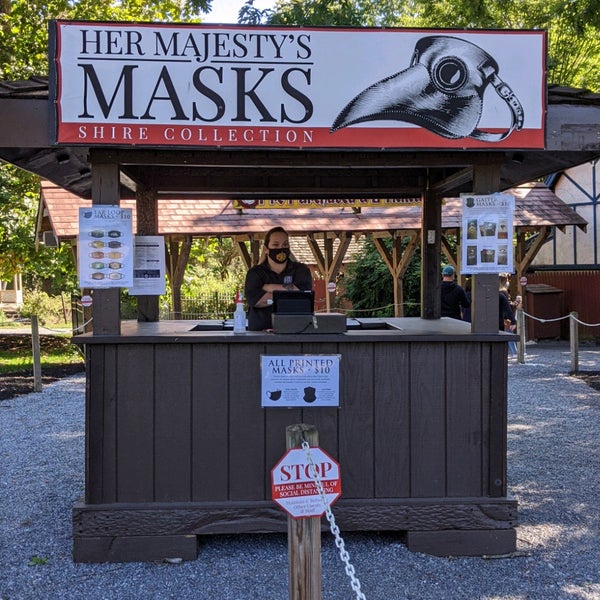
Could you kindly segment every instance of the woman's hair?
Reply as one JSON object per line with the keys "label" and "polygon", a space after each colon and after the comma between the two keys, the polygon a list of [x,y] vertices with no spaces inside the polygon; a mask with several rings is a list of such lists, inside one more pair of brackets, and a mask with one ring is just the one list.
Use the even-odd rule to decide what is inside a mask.
{"label": "woman's hair", "polygon": [[287,232],[284,228],[280,226],[276,226],[267,231],[265,235],[263,247],[262,254],[260,258],[259,263],[266,262],[268,255],[268,250],[271,238],[273,234],[278,233],[282,233],[288,236]]}

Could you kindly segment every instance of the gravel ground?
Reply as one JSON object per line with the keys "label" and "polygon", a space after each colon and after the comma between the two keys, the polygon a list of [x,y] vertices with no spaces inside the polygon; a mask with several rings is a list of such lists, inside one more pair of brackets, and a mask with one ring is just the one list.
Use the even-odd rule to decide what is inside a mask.
{"label": "gravel ground", "polygon": [[[395,534],[342,534],[363,592],[368,600],[423,599],[491,600],[556,599],[585,600],[600,599],[600,526],[599,441],[600,395],[581,380],[568,376],[570,361],[568,346],[560,344],[529,346],[525,365],[509,360],[509,428],[508,445],[509,489],[519,502],[518,552],[511,558],[439,558],[408,552]],[[116,599],[287,600],[287,543],[284,535],[225,536],[202,538],[198,560],[185,563],[73,564],[71,557],[71,508],[83,491],[84,415],[84,377],[77,375],[46,386],[42,393],[26,395],[0,403],[0,599]],[[323,599],[331,600],[356,598],[330,534],[322,535]],[[600,351],[591,346],[580,351],[581,370],[600,371]]]}

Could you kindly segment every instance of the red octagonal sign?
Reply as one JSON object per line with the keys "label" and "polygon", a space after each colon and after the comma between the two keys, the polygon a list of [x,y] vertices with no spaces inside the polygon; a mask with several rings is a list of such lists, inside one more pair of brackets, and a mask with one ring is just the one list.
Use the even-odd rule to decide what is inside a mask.
{"label": "red octagonal sign", "polygon": [[[278,504],[293,518],[320,517],[326,512],[323,500],[319,494],[312,476],[312,471],[305,450],[300,448],[292,448],[284,455],[271,471],[272,491],[272,499]],[[319,447],[311,447],[310,452],[320,480],[323,486],[328,505],[332,505],[341,495],[340,465]]]}

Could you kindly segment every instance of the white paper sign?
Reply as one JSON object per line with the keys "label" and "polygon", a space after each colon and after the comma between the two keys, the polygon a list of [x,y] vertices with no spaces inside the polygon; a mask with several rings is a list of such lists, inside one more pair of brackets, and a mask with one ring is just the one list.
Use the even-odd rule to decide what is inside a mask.
{"label": "white paper sign", "polygon": [[162,295],[166,293],[166,282],[165,278],[166,274],[164,237],[160,236],[135,236],[134,246],[135,245],[133,276],[133,285],[129,290],[129,295]]}
{"label": "white paper sign", "polygon": [[261,355],[261,407],[339,407],[339,364],[341,355]]}
{"label": "white paper sign", "polygon": [[514,197],[509,194],[496,193],[488,195],[461,194],[462,202],[462,239],[461,274],[514,272],[513,259],[513,237]]}
{"label": "white paper sign", "polygon": [[109,288],[123,288],[130,287],[133,283],[133,261],[132,210],[110,205],[97,205],[79,209],[78,267],[79,287],[92,289]]}

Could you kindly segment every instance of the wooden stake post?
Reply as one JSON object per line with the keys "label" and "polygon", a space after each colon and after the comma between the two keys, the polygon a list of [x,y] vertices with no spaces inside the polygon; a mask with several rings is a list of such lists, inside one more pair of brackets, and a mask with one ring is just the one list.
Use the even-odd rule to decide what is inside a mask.
{"label": "wooden stake post", "polygon": [[[288,550],[289,596],[290,600],[321,600],[322,596],[321,567],[321,517],[315,517],[295,519],[288,515]],[[301,447],[302,441],[306,440],[311,447],[318,446],[318,433],[314,425],[298,424],[286,427],[286,449]]]}
{"label": "wooden stake post", "polygon": [[34,388],[34,392],[41,392],[42,390],[41,357],[39,330],[38,319],[37,315],[31,315],[32,341],[33,367]]}

